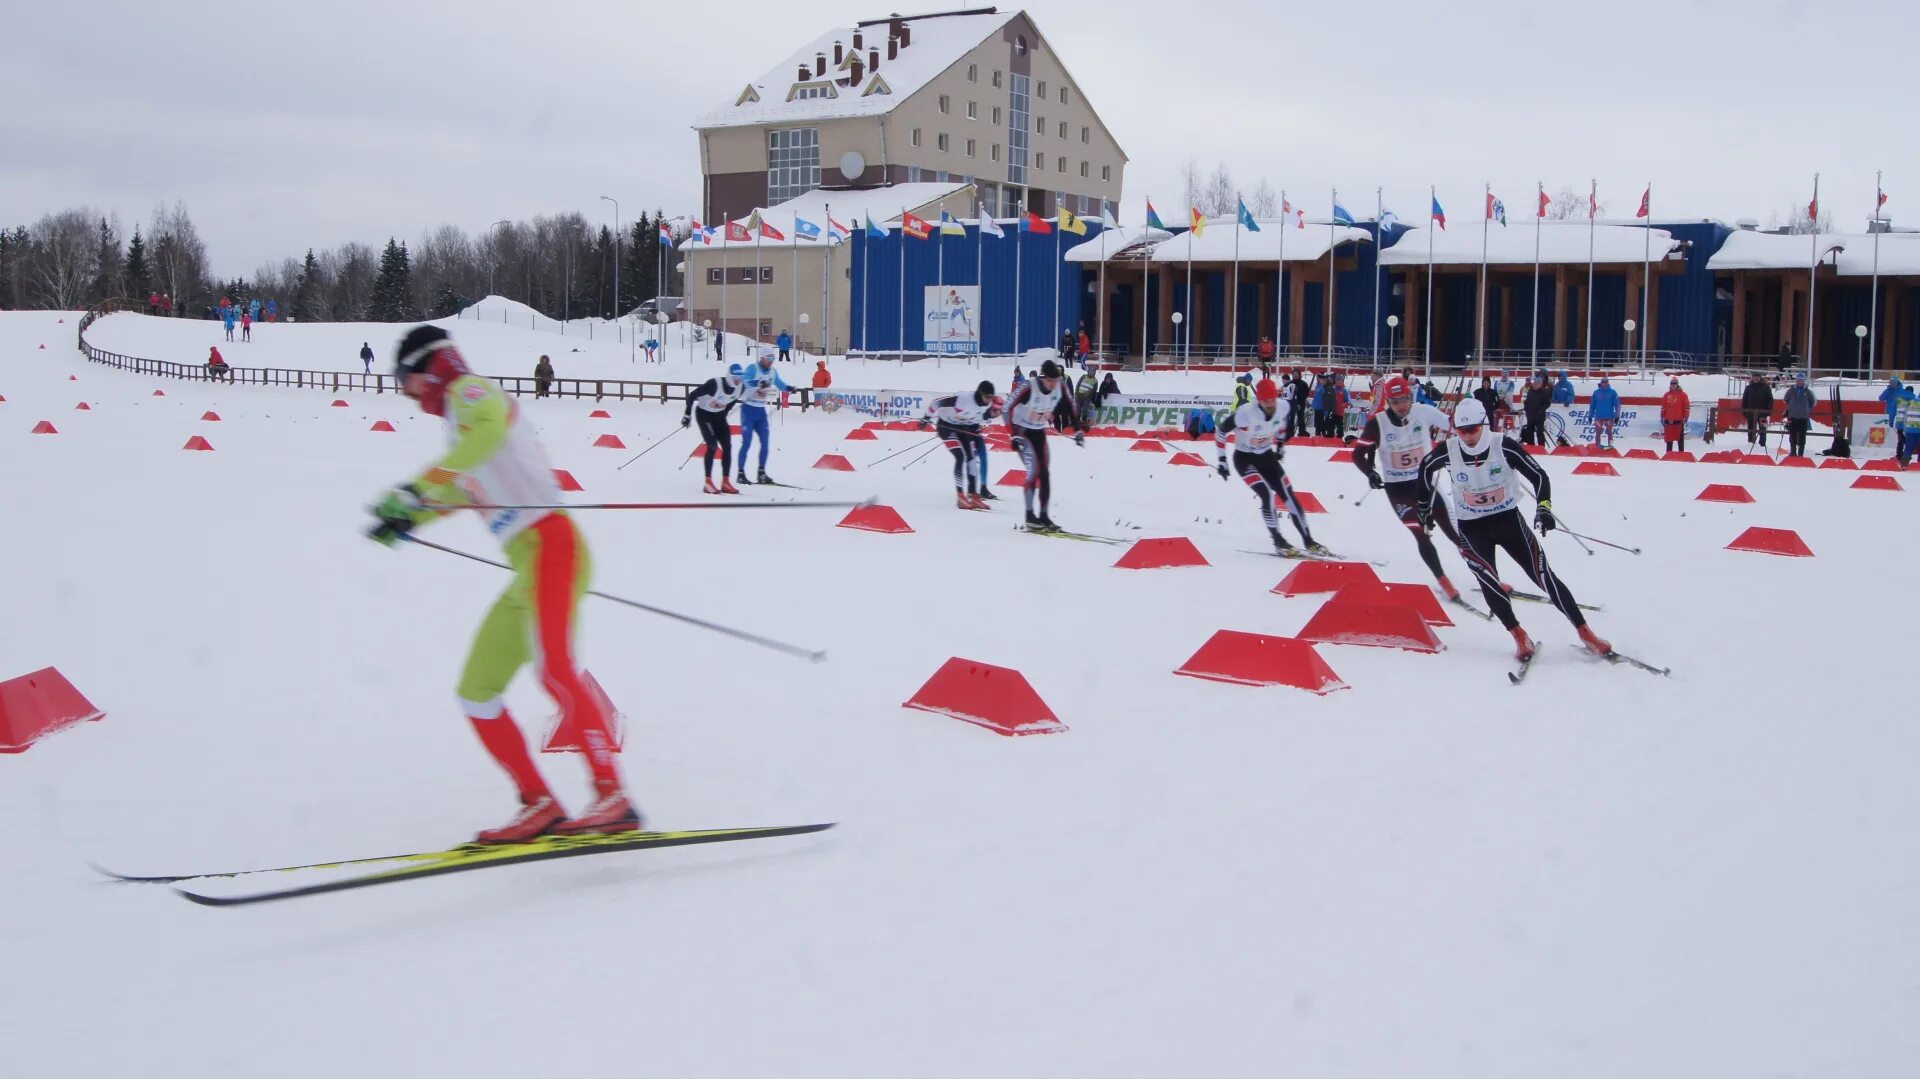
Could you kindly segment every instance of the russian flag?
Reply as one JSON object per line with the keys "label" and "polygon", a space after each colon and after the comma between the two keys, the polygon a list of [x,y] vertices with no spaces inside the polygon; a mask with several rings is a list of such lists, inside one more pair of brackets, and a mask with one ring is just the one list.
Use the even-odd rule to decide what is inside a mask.
{"label": "russian flag", "polygon": [[1444,211],[1436,196],[1432,199],[1431,214],[1432,220],[1438,223],[1439,227],[1444,231],[1446,227],[1446,216]]}

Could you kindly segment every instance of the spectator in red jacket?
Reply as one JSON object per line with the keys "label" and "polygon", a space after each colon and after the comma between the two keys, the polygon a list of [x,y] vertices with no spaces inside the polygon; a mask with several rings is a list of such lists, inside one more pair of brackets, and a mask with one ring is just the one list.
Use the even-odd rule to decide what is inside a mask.
{"label": "spectator in red jacket", "polygon": [[147,309],[148,315],[154,315],[158,313],[160,299],[159,294],[156,292],[150,294]]}
{"label": "spectator in red jacket", "polygon": [[232,381],[231,369],[218,350],[216,346],[210,346],[210,354],[206,366],[210,379]]}
{"label": "spectator in red jacket", "polygon": [[1673,452],[1676,448],[1683,453],[1685,449],[1685,426],[1690,410],[1690,399],[1680,386],[1678,378],[1670,378],[1670,387],[1661,400],[1661,417],[1664,443],[1668,452]]}
{"label": "spectator in red jacket", "polygon": [[1077,347],[1080,361],[1084,367],[1093,351],[1093,344],[1083,323],[1077,337]]}
{"label": "spectator in red jacket", "polygon": [[817,361],[816,370],[812,377],[812,388],[817,390],[831,387],[832,379],[825,360]]}
{"label": "spectator in red jacket", "polygon": [[250,312],[243,311],[240,320],[242,328],[242,342],[250,341],[250,332],[253,319]]}
{"label": "spectator in red jacket", "polygon": [[1261,336],[1256,352],[1258,362],[1263,366],[1271,367],[1276,355],[1276,349],[1273,341],[1268,336]]}

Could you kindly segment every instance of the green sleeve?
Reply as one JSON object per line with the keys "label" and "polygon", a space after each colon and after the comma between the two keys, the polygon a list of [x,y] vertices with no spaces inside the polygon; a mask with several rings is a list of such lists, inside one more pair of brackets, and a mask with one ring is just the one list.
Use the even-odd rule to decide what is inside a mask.
{"label": "green sleeve", "polygon": [[508,437],[512,405],[498,386],[481,377],[469,375],[455,380],[447,389],[447,406],[460,434],[445,456],[426,469],[414,482],[425,501],[444,504],[459,504],[471,501],[457,483],[460,475],[485,464],[498,452]]}

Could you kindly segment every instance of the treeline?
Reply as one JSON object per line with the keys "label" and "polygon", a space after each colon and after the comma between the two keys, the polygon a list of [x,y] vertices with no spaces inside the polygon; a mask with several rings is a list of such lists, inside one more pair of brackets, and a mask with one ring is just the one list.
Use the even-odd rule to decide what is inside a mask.
{"label": "treeline", "polygon": [[[0,309],[79,309],[113,297],[169,297],[174,315],[209,316],[221,298],[278,300],[283,314],[304,321],[401,321],[448,316],[492,293],[518,300],[554,319],[616,316],[657,295],[685,295],[676,252],[663,248],[658,231],[664,212],[638,217],[616,245],[614,231],[575,212],[497,224],[476,237],[451,224],[431,230],[410,243],[390,237],[381,248],[355,242],[262,266],[252,276],[219,280],[210,276],[206,248],[182,202],[125,231],[118,217],[89,208],[66,209],[30,224],[0,229]],[[683,223],[675,228],[676,239],[686,238]]]}

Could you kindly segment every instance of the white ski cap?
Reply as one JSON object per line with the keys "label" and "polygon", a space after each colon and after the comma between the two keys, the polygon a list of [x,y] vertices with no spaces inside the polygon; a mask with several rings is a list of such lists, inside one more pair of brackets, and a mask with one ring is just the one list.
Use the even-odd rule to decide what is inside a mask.
{"label": "white ski cap", "polygon": [[1456,428],[1486,425],[1488,420],[1484,406],[1477,400],[1469,398],[1457,405],[1452,422]]}

